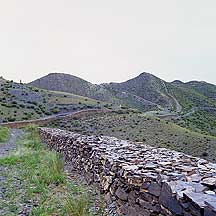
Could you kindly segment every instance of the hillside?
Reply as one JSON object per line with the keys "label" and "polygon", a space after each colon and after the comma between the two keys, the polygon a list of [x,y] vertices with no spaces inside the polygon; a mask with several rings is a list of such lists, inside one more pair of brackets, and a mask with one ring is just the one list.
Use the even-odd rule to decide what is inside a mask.
{"label": "hillside", "polygon": [[110,101],[112,97],[112,96],[109,91],[108,91],[104,88],[98,85],[93,84],[75,76],[69,75],[70,74],[56,73],[51,73],[46,76],[29,83],[32,86],[38,87],[44,89],[57,91],[66,92],[78,95],[87,97],[104,101]]}
{"label": "hillside", "polygon": [[143,111],[148,110],[154,109],[158,109],[158,104],[154,100],[150,101],[145,98],[130,92],[126,92],[112,89],[107,85],[103,85],[105,84],[99,85],[93,84],[82,79],[68,74],[56,73],[51,73],[47,75],[28,84],[43,89],[67,92],[95,99],[112,103],[119,105],[132,107],[137,108]]}
{"label": "hillside", "polygon": [[[169,119],[174,119],[174,122],[182,126],[198,132],[205,133],[212,135],[216,135],[214,115],[216,110],[216,87],[215,85],[204,82],[193,81],[185,83],[181,81],[177,80],[170,83],[163,80],[151,74],[144,72],[138,76],[127,81],[119,83],[107,83],[96,85],[77,77],[68,74],[52,73],[30,83],[29,86],[32,86],[43,89],[54,90],[56,94],[59,92],[67,92],[81,96],[87,97],[95,100],[97,99],[112,104],[113,107],[134,108],[151,115]],[[207,121],[205,119],[212,119],[213,115],[213,122]]]}
{"label": "hillside", "polygon": [[69,92],[75,94],[91,98],[109,102],[120,105],[124,105],[144,111],[154,110],[161,111],[166,114],[173,113],[189,112],[193,108],[212,107],[216,107],[216,86],[203,82],[198,82],[194,81],[186,83],[180,81],[176,81],[169,83],[151,74],[144,72],[138,76],[127,81],[119,83],[105,83],[100,85],[96,85],[74,76],[68,74],[52,73],[46,76],[32,82],[29,84],[37,87],[50,90]]}
{"label": "hillside", "polygon": [[33,87],[20,83],[16,83],[12,81],[8,81],[2,78],[0,80],[0,122],[4,122],[13,121],[33,119],[44,117],[61,113],[72,112],[78,110],[89,108],[95,108],[103,106],[102,102],[88,98],[72,94],[67,93],[44,90]]}
{"label": "hillside", "polygon": [[65,129],[71,131],[89,135],[102,135],[113,136],[121,139],[125,139],[138,142],[142,142],[149,145],[159,147],[163,147],[175,150],[210,160],[215,162],[216,154],[216,138],[211,136],[203,135],[199,133],[193,132],[189,130],[167,121],[154,117],[147,116],[143,114],[132,112],[126,112],[121,114],[113,112],[113,113],[104,114],[90,115],[69,121],[65,121],[61,120],[55,122],[49,126]]}
{"label": "hillside", "polygon": [[185,87],[186,85],[187,87],[196,91],[211,99],[216,100],[216,86],[212,84],[202,81],[193,81],[185,83]]}
{"label": "hillside", "polygon": [[209,107],[216,108],[216,86],[205,82],[192,81],[187,83],[179,82],[174,82],[169,85],[169,89],[170,91],[177,99],[182,105],[185,112],[189,111],[193,108],[205,108]]}
{"label": "hillside", "polygon": [[116,95],[119,93],[124,92],[131,93],[129,94],[135,95],[148,101],[155,104],[155,105],[160,106],[166,107],[170,102],[170,98],[169,97],[166,93],[166,89],[165,85],[166,85],[164,81],[151,74],[147,73],[141,73],[140,75],[136,77],[125,82],[119,83],[114,83],[104,84],[104,86]]}
{"label": "hillside", "polygon": [[106,84],[96,85],[74,76],[67,74],[56,73],[51,73],[46,76],[29,83],[29,85],[44,89],[67,92],[91,98],[109,102],[120,105],[136,108],[142,111],[153,110],[163,110],[164,108],[172,110],[175,106],[175,102],[172,98],[167,91],[166,86],[168,83],[148,73],[142,73],[137,77],[122,83],[112,83]]}
{"label": "hillside", "polygon": [[173,122],[181,126],[200,133],[207,135],[210,134],[208,135],[216,136],[216,110],[212,110],[208,109],[207,110],[203,109],[194,109],[194,110],[184,115],[183,114],[181,118],[173,119],[172,120]]}

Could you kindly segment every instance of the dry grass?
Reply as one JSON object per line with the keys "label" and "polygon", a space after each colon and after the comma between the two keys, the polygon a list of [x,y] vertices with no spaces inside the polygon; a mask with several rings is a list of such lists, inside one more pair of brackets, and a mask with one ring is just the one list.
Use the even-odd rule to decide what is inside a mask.
{"label": "dry grass", "polygon": [[175,150],[179,151],[196,156],[206,158],[210,160],[214,161],[216,157],[216,138],[211,136],[204,135],[199,133],[188,130],[170,122],[162,120],[158,118],[152,117],[147,116],[143,114],[134,113],[124,114],[111,113],[109,114],[105,114],[89,115],[76,120],[73,120],[69,122],[59,121],[55,122],[52,126],[72,131],[89,135],[95,134],[96,135],[106,135],[138,142],[143,142],[149,145],[159,147],[164,147]]}

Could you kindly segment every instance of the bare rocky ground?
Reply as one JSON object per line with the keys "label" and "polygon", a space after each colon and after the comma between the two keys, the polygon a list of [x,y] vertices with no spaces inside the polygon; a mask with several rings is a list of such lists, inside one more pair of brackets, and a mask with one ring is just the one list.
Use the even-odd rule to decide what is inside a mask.
{"label": "bare rocky ground", "polygon": [[0,157],[6,156],[9,152],[10,151],[14,149],[15,148],[17,139],[21,137],[24,133],[21,129],[11,129],[10,131],[10,135],[9,139],[6,143],[0,144]]}

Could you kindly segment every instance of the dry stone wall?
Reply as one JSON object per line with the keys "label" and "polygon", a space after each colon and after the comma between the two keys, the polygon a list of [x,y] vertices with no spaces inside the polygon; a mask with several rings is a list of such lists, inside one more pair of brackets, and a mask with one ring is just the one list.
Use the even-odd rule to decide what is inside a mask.
{"label": "dry stone wall", "polygon": [[216,216],[216,165],[205,160],[162,148],[155,148],[139,143],[134,143],[110,137],[105,137],[87,136],[56,129],[40,128],[40,135],[43,141],[51,148],[63,154],[66,160],[70,161],[77,170],[84,175],[89,182],[96,183],[104,194],[107,203],[116,203],[118,215],[139,216],[165,216],[169,215],[188,216]]}
{"label": "dry stone wall", "polygon": [[87,110],[82,110],[70,113],[66,113],[58,114],[51,116],[46,117],[38,119],[27,120],[21,121],[12,122],[0,123],[0,126],[3,126],[11,128],[20,128],[28,125],[35,124],[41,126],[46,125],[56,120],[61,119],[67,119],[67,120],[75,118],[79,118],[87,114],[96,113],[105,113],[110,112],[110,110],[104,109],[85,109]]}

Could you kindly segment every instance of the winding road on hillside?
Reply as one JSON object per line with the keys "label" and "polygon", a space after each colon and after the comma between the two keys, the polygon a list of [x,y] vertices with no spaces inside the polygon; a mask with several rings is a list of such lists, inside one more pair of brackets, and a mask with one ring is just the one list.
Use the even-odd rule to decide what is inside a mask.
{"label": "winding road on hillside", "polygon": [[4,123],[0,123],[0,126],[4,126],[13,128],[17,128],[25,126],[30,124],[34,124],[41,125],[46,124],[59,119],[69,119],[83,114],[84,113],[100,113],[111,112],[110,110],[104,109],[84,109],[86,110],[74,111],[65,113],[57,114],[50,116],[49,116],[42,118],[30,120],[21,121],[11,122]]}
{"label": "winding road on hillside", "polygon": [[146,115],[150,115],[157,116],[163,118],[173,118],[178,117],[178,113],[179,115],[182,111],[182,107],[176,98],[171,94],[170,94],[164,81],[162,81],[162,86],[163,84],[166,93],[168,97],[169,97],[175,102],[176,106],[176,108],[175,113],[170,112],[167,108],[164,108],[160,111],[158,111],[154,110],[145,112]]}
{"label": "winding road on hillside", "polygon": [[182,111],[182,107],[178,101],[174,96],[170,94],[164,81],[162,81],[162,83],[164,86],[166,93],[169,97],[173,99],[176,105],[176,111],[177,113],[181,113]]}

